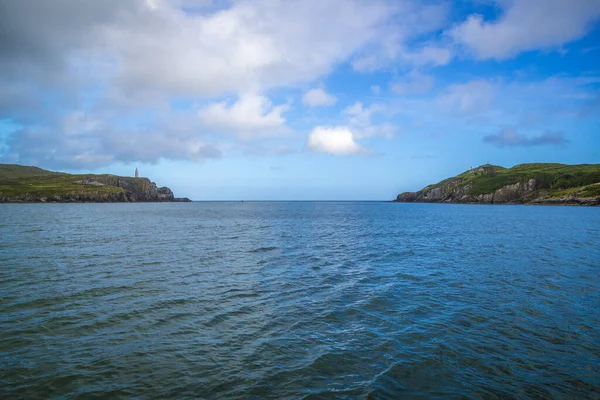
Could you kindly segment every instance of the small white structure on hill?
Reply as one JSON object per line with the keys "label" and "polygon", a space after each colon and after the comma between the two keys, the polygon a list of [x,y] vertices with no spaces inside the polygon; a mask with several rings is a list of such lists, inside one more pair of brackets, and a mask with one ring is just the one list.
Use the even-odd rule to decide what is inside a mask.
{"label": "small white structure on hill", "polygon": [[139,176],[138,168],[136,166],[135,173],[135,178],[138,178]]}

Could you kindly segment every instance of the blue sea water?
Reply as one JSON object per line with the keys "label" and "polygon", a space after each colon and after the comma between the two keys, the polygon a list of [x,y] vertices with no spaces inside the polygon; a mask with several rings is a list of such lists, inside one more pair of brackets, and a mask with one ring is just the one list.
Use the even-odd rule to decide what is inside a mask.
{"label": "blue sea water", "polygon": [[324,202],[199,203],[147,204],[49,204],[0,205],[0,398],[53,398],[336,399],[461,398],[468,399],[521,398],[600,399],[600,208]]}

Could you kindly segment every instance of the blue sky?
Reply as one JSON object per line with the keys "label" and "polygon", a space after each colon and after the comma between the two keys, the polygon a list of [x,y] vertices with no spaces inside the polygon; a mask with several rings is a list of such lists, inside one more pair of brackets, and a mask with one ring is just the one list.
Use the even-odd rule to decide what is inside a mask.
{"label": "blue sky", "polygon": [[55,170],[133,175],[133,169],[182,195],[198,200],[384,200],[394,198],[400,191],[415,190],[485,162],[506,166],[529,162],[600,163],[600,0],[522,0],[398,1],[324,0],[280,1],[139,0],[91,2],[52,0],[37,3],[12,0],[0,4],[0,162],[33,165]]}

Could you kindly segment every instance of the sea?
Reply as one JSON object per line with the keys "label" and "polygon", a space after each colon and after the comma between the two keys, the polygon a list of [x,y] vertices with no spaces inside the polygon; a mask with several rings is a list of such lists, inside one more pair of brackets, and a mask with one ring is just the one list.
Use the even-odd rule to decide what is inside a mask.
{"label": "sea", "polygon": [[403,204],[383,202],[196,202],[190,203],[74,204],[0,204],[0,398],[5,399],[486,399],[600,399],[600,208],[508,205]]}

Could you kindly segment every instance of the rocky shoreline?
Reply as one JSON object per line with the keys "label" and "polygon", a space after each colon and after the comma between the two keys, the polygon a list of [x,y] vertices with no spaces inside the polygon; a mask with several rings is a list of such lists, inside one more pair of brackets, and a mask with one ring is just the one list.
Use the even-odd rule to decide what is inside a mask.
{"label": "rocky shoreline", "polygon": [[127,202],[192,202],[187,198],[176,198],[169,187],[159,187],[147,178],[129,177],[110,175],[73,175],[43,170],[35,167],[26,167],[15,165],[0,165],[0,194],[0,203],[104,203]]}
{"label": "rocky shoreline", "polygon": [[93,196],[70,196],[64,197],[60,196],[46,197],[41,197],[25,195],[11,198],[0,197],[0,204],[24,204],[47,203],[126,203],[143,202],[147,203],[154,202],[193,202],[188,198],[174,198],[171,200],[137,200],[126,195]]}
{"label": "rocky shoreline", "polygon": [[[600,183],[595,183],[574,187],[568,187],[550,188],[546,178],[523,178],[519,181],[511,184],[502,185],[496,184],[496,188],[485,193],[481,193],[482,183],[494,188],[494,182],[502,180],[496,178],[496,172],[502,174],[502,170],[496,171],[495,167],[486,165],[466,172],[456,177],[447,179],[437,184],[428,186],[416,192],[405,192],[398,195],[394,202],[417,203],[487,204],[518,204],[541,205],[567,205],[596,206],[600,205]],[[473,176],[469,174],[481,174]]]}

